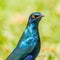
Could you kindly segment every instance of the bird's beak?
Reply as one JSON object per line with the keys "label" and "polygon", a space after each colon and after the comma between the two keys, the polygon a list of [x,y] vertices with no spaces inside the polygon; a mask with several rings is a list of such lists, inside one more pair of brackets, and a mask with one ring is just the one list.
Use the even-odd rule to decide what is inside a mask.
{"label": "bird's beak", "polygon": [[45,16],[43,15],[42,13],[39,17],[41,18]]}
{"label": "bird's beak", "polygon": [[39,17],[36,18],[41,18],[45,16],[41,14]]}
{"label": "bird's beak", "polygon": [[40,17],[44,17],[44,15],[42,13]]}

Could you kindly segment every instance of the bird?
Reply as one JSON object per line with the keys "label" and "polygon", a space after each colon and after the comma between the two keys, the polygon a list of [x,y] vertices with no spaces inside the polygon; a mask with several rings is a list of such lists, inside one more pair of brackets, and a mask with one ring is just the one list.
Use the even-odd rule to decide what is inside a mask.
{"label": "bird", "polygon": [[39,32],[38,25],[39,25],[39,21],[41,21],[41,18],[45,16],[39,12],[34,12],[30,14],[26,27],[23,33],[22,34],[22,35],[17,45],[13,51],[11,53],[6,59],[7,60],[35,60],[39,53],[40,52],[41,44]]}

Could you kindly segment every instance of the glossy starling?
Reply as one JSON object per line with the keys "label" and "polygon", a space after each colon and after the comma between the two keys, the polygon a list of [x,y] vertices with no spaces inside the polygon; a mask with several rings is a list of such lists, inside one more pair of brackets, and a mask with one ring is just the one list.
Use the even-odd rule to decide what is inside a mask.
{"label": "glossy starling", "polygon": [[7,58],[6,60],[35,60],[35,59],[37,56],[40,50],[41,43],[40,42],[40,38],[39,34],[38,27],[39,22],[44,15],[42,15],[42,14],[38,12],[36,12],[32,13],[29,17],[29,19],[26,27],[18,43],[16,47],[12,52]]}

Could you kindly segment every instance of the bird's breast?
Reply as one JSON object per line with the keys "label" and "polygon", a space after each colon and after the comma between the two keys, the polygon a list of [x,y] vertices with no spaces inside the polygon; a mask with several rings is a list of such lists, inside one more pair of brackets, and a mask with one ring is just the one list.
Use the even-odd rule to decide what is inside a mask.
{"label": "bird's breast", "polygon": [[38,36],[38,29],[35,28],[37,27],[32,25],[30,26],[29,26],[25,29],[24,34],[25,32],[25,36],[30,36],[28,37],[33,36]]}

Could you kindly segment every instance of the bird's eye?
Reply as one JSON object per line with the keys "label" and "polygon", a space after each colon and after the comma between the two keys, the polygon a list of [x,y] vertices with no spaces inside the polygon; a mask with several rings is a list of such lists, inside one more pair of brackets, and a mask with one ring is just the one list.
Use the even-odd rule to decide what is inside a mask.
{"label": "bird's eye", "polygon": [[32,15],[32,17],[33,19],[38,17],[38,15]]}
{"label": "bird's eye", "polygon": [[37,16],[39,15],[35,15],[35,18],[39,17]]}
{"label": "bird's eye", "polygon": [[35,15],[32,15],[33,20],[35,17]]}

